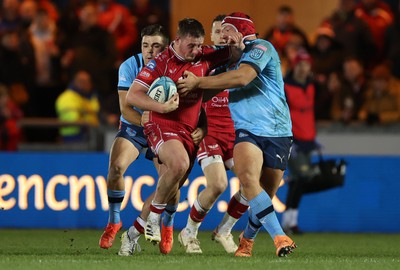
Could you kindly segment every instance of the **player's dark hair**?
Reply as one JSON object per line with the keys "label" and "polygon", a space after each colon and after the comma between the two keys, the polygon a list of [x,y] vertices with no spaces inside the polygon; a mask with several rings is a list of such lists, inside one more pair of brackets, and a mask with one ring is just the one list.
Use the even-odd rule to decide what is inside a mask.
{"label": "player's dark hair", "polygon": [[292,7],[287,5],[283,5],[279,7],[278,10],[279,13],[293,14],[293,9],[291,8]]}
{"label": "player's dark hair", "polygon": [[168,34],[164,27],[158,24],[151,24],[153,25],[149,25],[143,28],[141,32],[141,38],[143,38],[143,36],[156,36],[158,35],[162,37],[164,45],[166,45],[169,43],[169,39]]}
{"label": "player's dark hair", "polygon": [[217,15],[213,20],[212,23],[221,21],[221,23],[226,16],[225,14],[219,14],[221,15]]}
{"label": "player's dark hair", "polygon": [[198,21],[195,19],[190,18],[186,18],[180,21],[179,20],[177,35],[181,37],[190,36],[191,36],[195,38],[204,37],[205,35],[205,31],[202,24]]}

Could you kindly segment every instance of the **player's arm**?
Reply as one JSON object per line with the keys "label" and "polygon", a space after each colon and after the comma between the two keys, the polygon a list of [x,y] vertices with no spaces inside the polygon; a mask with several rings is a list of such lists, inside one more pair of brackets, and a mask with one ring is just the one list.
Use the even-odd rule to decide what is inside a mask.
{"label": "player's arm", "polygon": [[140,113],[132,108],[126,101],[127,91],[120,90],[118,91],[119,101],[119,105],[122,116],[129,122],[136,125],[140,125],[141,123],[141,117]]}
{"label": "player's arm", "polygon": [[179,95],[176,93],[171,99],[164,103],[160,103],[152,99],[146,94],[148,89],[144,86],[136,81],[134,81],[130,87],[126,96],[126,101],[130,106],[134,106],[143,110],[154,111],[160,113],[167,113],[173,111],[177,109],[179,105]]}
{"label": "player's arm", "polygon": [[202,102],[206,102],[210,100],[213,97],[224,90],[225,89],[220,89],[216,90],[212,90],[204,91],[203,96]]}
{"label": "player's arm", "polygon": [[198,145],[203,139],[207,134],[208,130],[208,126],[206,113],[203,107],[201,110],[200,114],[197,128],[191,133],[191,136],[195,144]]}
{"label": "player's arm", "polygon": [[237,70],[231,70],[214,76],[200,77],[195,76],[194,74],[186,70],[184,74],[184,79],[179,80],[177,83],[178,90],[180,94],[185,94],[185,93],[197,88],[205,90],[214,90],[243,87],[248,84],[258,76],[257,72],[251,65],[242,63]]}

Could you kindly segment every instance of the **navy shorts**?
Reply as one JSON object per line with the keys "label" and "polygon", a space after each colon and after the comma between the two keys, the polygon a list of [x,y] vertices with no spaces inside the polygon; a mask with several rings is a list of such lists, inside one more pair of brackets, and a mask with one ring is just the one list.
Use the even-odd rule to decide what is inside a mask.
{"label": "navy shorts", "polygon": [[276,169],[286,170],[288,164],[288,160],[290,156],[291,148],[293,141],[293,137],[265,137],[257,136],[246,130],[240,129],[236,131],[236,135],[235,144],[242,142],[248,142],[253,144],[260,148],[263,153],[263,167],[267,167],[271,168]]}
{"label": "navy shorts", "polygon": [[146,150],[145,155],[147,159],[152,160],[155,156],[152,152],[150,148],[148,148],[148,145],[146,137],[143,132],[144,128],[136,125],[128,124],[124,122],[120,121],[119,131],[118,132],[115,137],[121,137],[126,139],[132,143],[138,150],[141,154],[142,153]]}

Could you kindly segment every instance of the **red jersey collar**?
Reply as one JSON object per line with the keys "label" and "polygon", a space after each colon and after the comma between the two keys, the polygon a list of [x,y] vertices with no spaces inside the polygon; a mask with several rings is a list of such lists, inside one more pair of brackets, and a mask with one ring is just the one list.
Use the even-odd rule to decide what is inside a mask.
{"label": "red jersey collar", "polygon": [[183,62],[187,62],[183,57],[179,55],[173,47],[174,42],[173,40],[169,46],[169,48],[172,52],[177,58],[179,60]]}

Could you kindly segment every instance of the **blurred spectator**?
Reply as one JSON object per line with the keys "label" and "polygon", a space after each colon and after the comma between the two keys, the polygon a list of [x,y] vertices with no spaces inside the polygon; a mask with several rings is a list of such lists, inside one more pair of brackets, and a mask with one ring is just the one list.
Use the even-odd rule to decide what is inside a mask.
{"label": "blurred spectator", "polygon": [[293,234],[297,234],[301,232],[298,226],[298,210],[303,191],[303,186],[312,178],[311,156],[311,152],[317,149],[314,107],[315,86],[312,80],[311,63],[311,57],[305,50],[299,50],[294,60],[293,71],[288,74],[285,78],[285,92],[290,111],[292,121],[293,141],[293,145],[291,154],[288,165],[289,171],[289,186],[286,199],[286,209],[282,217],[282,226],[286,233]]}
{"label": "blurred spectator", "polygon": [[[133,16],[134,21],[137,29],[142,29],[148,25],[157,24],[162,25],[165,29],[169,29],[169,1],[162,1],[140,0],[131,0],[130,12]],[[141,50],[141,44],[138,38],[131,50],[131,51],[136,52]]]}
{"label": "blurred spectator", "polygon": [[376,52],[369,57],[373,58],[373,65],[379,64],[384,58],[384,37],[386,30],[389,26],[393,24],[394,15],[391,10],[389,5],[384,2],[380,0],[360,0],[357,5],[355,11],[356,16],[361,19],[367,23],[371,32],[376,48]]}
{"label": "blurred spectator", "polygon": [[333,72],[340,72],[344,58],[344,54],[342,46],[337,41],[335,38],[335,34],[329,26],[325,25],[318,28],[314,46],[312,48],[311,53],[313,60],[312,66],[313,76],[316,85],[315,102],[315,111],[316,119],[321,120],[330,120],[331,115],[330,114],[331,94],[328,90],[327,83],[329,75]]}
{"label": "blurred spectator", "polygon": [[371,125],[374,124],[387,124],[400,121],[400,108],[398,102],[400,92],[399,89],[389,89],[392,87],[396,87],[395,84],[391,84],[392,76],[388,67],[384,65],[378,65],[373,69],[371,78],[369,81],[369,86],[366,94],[365,101],[359,113],[359,119]]}
{"label": "blurred spectator", "polygon": [[115,81],[117,78],[117,72],[115,68],[115,64],[117,60],[117,51],[115,45],[115,41],[113,36],[97,24],[98,13],[95,5],[89,3],[84,5],[80,11],[79,15],[80,23],[78,31],[68,38],[67,37],[65,46],[66,48],[62,58],[62,65],[67,70],[69,78],[78,71],[82,69],[87,70],[95,80],[93,80],[94,87],[98,92],[102,110],[106,115],[111,114],[118,115],[114,118],[118,119],[119,110],[118,105],[118,97],[114,90]]}
{"label": "blurred spectator", "polygon": [[[332,72],[328,78],[327,86],[328,92],[331,96],[331,103],[329,109],[332,120],[340,122],[347,124],[353,119],[354,115],[354,104],[353,95],[350,83],[346,81],[341,73]],[[328,106],[324,109],[328,110]]]}
{"label": "blurred spectator", "polygon": [[355,58],[350,57],[344,60],[343,67],[343,76],[345,80],[349,83],[351,91],[351,97],[352,101],[346,101],[346,106],[352,111],[350,119],[342,119],[346,122],[352,120],[358,120],[358,113],[364,103],[364,99],[367,85],[367,81],[364,67],[361,62]]}
{"label": "blurred spectator", "polygon": [[23,0],[20,5],[19,9],[19,13],[21,21],[20,21],[22,29],[25,30],[29,28],[35,17],[37,12],[38,8],[37,2],[34,0]]}
{"label": "blurred spectator", "polygon": [[21,137],[21,133],[20,129],[17,124],[18,120],[22,118],[23,115],[20,109],[9,99],[7,86],[0,84],[0,151],[13,151],[17,150],[18,143],[20,142]]}
{"label": "blurred spectator", "polygon": [[[27,104],[29,97],[29,91],[27,87],[28,85],[32,85],[34,82],[33,76],[34,68],[32,68],[33,58],[32,50],[22,49],[20,37],[17,30],[9,30],[1,35],[0,54],[0,82],[8,86],[10,99],[18,106],[22,108]],[[23,111],[26,112],[27,108]]]}
{"label": "blurred spectator", "polygon": [[312,47],[311,51],[311,55],[313,59],[312,68],[315,80],[320,84],[326,84],[328,75],[332,72],[337,72],[341,70],[344,57],[344,52],[342,47],[335,38],[335,34],[331,28],[327,26],[322,26],[317,29],[315,43]]}
{"label": "blurred spectator", "polygon": [[296,56],[299,50],[303,49],[307,50],[307,45],[304,41],[303,36],[297,33],[292,33],[288,39],[285,46],[281,56],[280,58],[281,60],[281,68],[283,76],[284,76],[291,72],[293,67],[293,63]]}
{"label": "blurred spectator", "polygon": [[57,42],[57,28],[55,23],[49,16],[47,10],[43,9],[39,9],[33,21],[28,30],[29,43],[34,52],[35,74],[35,86],[30,95],[31,98],[30,103],[33,109],[32,115],[39,117],[56,117],[55,111],[53,106],[49,106],[49,104],[54,104],[55,100],[59,94],[60,80],[60,76],[61,72],[60,67],[60,51]]}
{"label": "blurred spectator", "polygon": [[121,4],[117,3],[113,0],[97,0],[98,4],[98,22],[101,27],[105,29],[114,36],[116,42],[116,46],[118,51],[118,58],[121,62],[133,53],[129,50],[134,43],[138,41],[138,36],[139,34],[128,8]]}
{"label": "blurred spectator", "polygon": [[6,31],[11,30],[15,30],[19,29],[20,23],[19,12],[19,8],[20,4],[19,0],[4,0],[1,2],[0,17],[0,34],[1,34]]}
{"label": "blurred spectator", "polygon": [[[88,72],[81,70],[76,73],[72,81],[65,91],[57,98],[55,105],[59,120],[81,124],[88,124],[94,126],[99,126],[99,115],[100,105],[92,84],[92,78]],[[78,126],[69,126],[60,128],[60,134],[62,137],[64,142],[81,142],[87,139],[88,133],[87,128]]]}
{"label": "blurred spectator", "polygon": [[384,47],[385,57],[386,62],[390,65],[392,74],[400,80],[400,1],[397,7],[397,11],[395,14],[394,23],[387,28],[384,39],[385,43]]}
{"label": "blurred spectator", "polygon": [[322,23],[322,27],[326,25],[332,29],[338,42],[342,45],[346,56],[354,56],[361,60],[364,66],[369,66],[372,61],[371,57],[376,53],[375,47],[371,32],[367,24],[355,15],[355,7],[356,3],[355,0],[339,0],[339,6],[329,18]]}
{"label": "blurred spectator", "polygon": [[64,44],[67,43],[69,38],[74,35],[74,33],[78,31],[80,22],[79,17],[79,12],[84,5],[83,0],[72,0],[70,1],[66,1],[62,6],[59,2],[60,17],[58,21],[59,32],[60,42],[63,49],[64,49]]}
{"label": "blurred spectator", "polygon": [[55,1],[41,0],[36,0],[37,3],[39,8],[46,10],[48,14],[52,21],[57,22],[59,18],[59,12],[56,5],[53,2]]}
{"label": "blurred spectator", "polygon": [[282,55],[285,49],[287,43],[290,39],[292,35],[296,34],[301,39],[302,47],[309,49],[309,45],[307,37],[303,30],[297,26],[295,22],[293,9],[289,6],[283,5],[279,7],[277,14],[275,25],[270,28],[265,35],[264,38],[272,43],[280,55]]}

